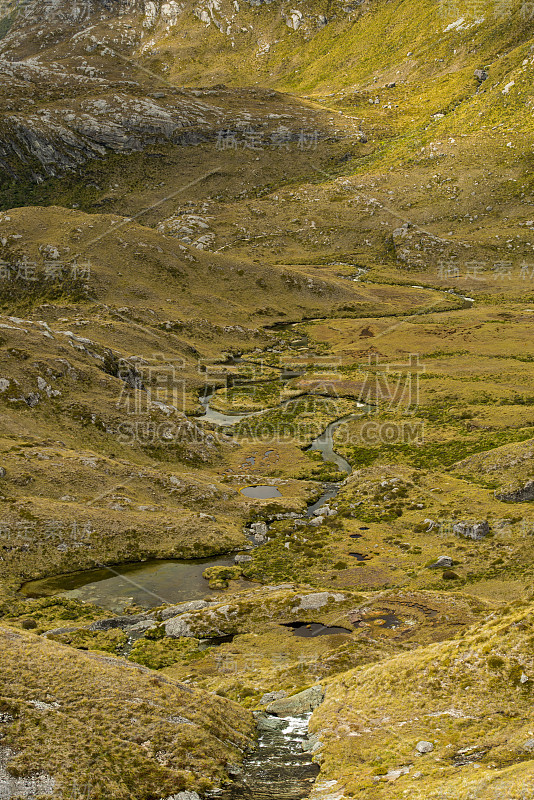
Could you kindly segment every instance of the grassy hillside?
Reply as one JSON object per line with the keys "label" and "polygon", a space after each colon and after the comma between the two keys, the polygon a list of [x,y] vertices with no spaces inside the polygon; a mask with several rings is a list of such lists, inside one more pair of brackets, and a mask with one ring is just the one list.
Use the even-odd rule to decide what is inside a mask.
{"label": "grassy hillside", "polygon": [[[532,660],[531,656],[532,606],[528,603],[516,603],[513,607],[490,616],[485,623],[469,630],[458,640],[438,644],[368,667],[346,673],[329,684],[325,702],[314,715],[313,726],[323,742],[321,761],[322,778],[336,780],[335,788],[347,797],[357,796],[361,792],[371,792],[374,797],[401,798],[408,793],[415,798],[471,797],[490,798],[505,796],[511,800],[529,795],[531,791],[532,759],[532,723],[531,708]],[[430,742],[430,752],[422,755],[416,749],[418,742]]]}
{"label": "grassy hillside", "polygon": [[183,790],[206,790],[214,781],[220,783],[226,763],[239,761],[245,748],[250,747],[253,728],[250,715],[234,703],[154,675],[150,671],[103,654],[85,653],[41,639],[31,634],[3,627],[0,632],[2,643],[2,676],[0,694],[3,753],[10,773],[23,781],[37,775],[42,783],[45,775],[53,779],[54,797],[68,797],[90,791],[92,795],[120,799],[131,797],[150,798],[172,795]]}

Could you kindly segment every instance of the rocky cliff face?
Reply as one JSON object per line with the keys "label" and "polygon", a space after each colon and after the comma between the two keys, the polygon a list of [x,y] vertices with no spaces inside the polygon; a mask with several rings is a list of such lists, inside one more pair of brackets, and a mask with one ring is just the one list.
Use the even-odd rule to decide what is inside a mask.
{"label": "rocky cliff face", "polygon": [[[6,180],[30,178],[34,183],[67,170],[74,170],[88,160],[110,153],[132,153],[161,142],[182,145],[216,140],[222,130],[253,128],[270,135],[283,117],[295,139],[311,109],[283,101],[277,117],[252,107],[253,99],[225,92],[220,86],[209,92],[183,88],[183,83],[191,84],[190,65],[195,63],[198,38],[215,37],[209,48],[208,60],[217,62],[219,48],[245,50],[255,61],[244,82],[255,83],[254,75],[275,38],[280,43],[292,32],[313,36],[327,21],[319,9],[307,12],[295,6],[279,12],[267,4],[264,12],[261,2],[242,3],[219,0],[202,0],[198,3],[82,0],[51,0],[43,5],[36,1],[7,4],[0,10],[5,32],[0,41],[0,95],[3,112],[0,140],[0,164]],[[180,49],[177,70],[168,63],[169,46]],[[206,75],[208,83],[217,83],[213,76]]]}

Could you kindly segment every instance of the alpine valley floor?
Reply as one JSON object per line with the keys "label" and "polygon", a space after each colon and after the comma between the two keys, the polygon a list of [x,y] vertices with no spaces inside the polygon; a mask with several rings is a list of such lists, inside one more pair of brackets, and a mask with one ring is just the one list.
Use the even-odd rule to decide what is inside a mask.
{"label": "alpine valley floor", "polygon": [[285,3],[198,0],[181,2],[30,0],[0,6],[0,796],[4,800],[403,800],[534,800],[534,389],[533,21],[527,3],[491,4],[479,14],[472,4],[439,0]]}

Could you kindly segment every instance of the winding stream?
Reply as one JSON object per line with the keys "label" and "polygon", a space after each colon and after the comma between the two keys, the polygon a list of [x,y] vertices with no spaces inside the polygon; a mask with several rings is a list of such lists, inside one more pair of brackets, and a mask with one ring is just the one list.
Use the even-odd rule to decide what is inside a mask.
{"label": "winding stream", "polygon": [[[119,614],[128,606],[133,604],[148,609],[164,604],[205,598],[211,592],[201,573],[209,566],[234,564],[233,558],[220,558],[192,561],[156,560],[54,577],[28,583],[23,588],[25,595],[36,597],[58,594],[96,604]],[[258,738],[256,749],[245,757],[240,768],[232,774],[232,783],[223,790],[217,790],[205,796],[210,800],[303,800],[308,796],[319,772],[319,766],[313,761],[312,744],[308,738],[309,713],[294,717],[277,717],[264,713],[259,715],[257,732]],[[350,474],[350,464],[333,450],[333,435],[338,426],[358,414],[355,412],[329,424],[307,449],[320,451],[325,461],[336,464],[343,473]],[[236,424],[241,419],[271,410],[240,415],[229,415],[209,411],[210,395],[201,399],[206,411],[205,418],[222,425]],[[341,482],[325,484],[323,494],[314,502],[308,506],[302,516],[308,517],[336,496],[342,486]],[[296,635],[309,637],[332,632],[351,632],[342,628],[327,629],[322,625],[311,623],[295,623]],[[134,639],[144,635],[140,632],[129,641],[124,653],[126,657]],[[253,487],[271,490],[276,487]]]}
{"label": "winding stream", "polygon": [[[127,606],[133,603],[143,608],[150,608],[166,603],[172,604],[185,600],[201,599],[211,592],[201,573],[209,566],[229,565],[234,563],[230,556],[197,560],[153,560],[61,575],[29,582],[20,589],[28,597],[41,597],[59,594],[97,604],[118,614]],[[345,476],[351,473],[351,465],[333,448],[333,437],[337,428],[346,422],[362,414],[368,406],[357,402],[358,410],[328,424],[321,434],[312,441],[308,449],[321,452],[324,461],[335,464]],[[244,419],[263,415],[283,407],[296,400],[317,395],[302,394],[285,400],[272,407],[250,412],[232,414],[220,412],[211,408],[211,401],[215,392],[214,386],[199,399],[204,412],[199,419],[230,429]],[[338,494],[342,481],[326,484],[322,495],[303,512],[302,517],[309,517]],[[280,370],[280,380],[284,384],[301,373],[269,365],[273,369]],[[280,322],[266,327],[273,330],[289,329],[296,325],[303,324],[301,320],[294,322]],[[463,302],[464,307],[471,306],[475,301],[451,290],[442,290],[444,294],[453,295]],[[257,363],[252,360],[237,356],[224,363],[240,364]],[[298,333],[293,343],[306,344],[308,336]]]}
{"label": "winding stream", "polygon": [[[160,560],[154,559],[111,567],[107,565],[97,569],[59,575],[28,582],[20,590],[28,597],[46,597],[56,595],[77,599],[97,605],[119,614],[127,607],[133,605],[148,609],[165,604],[173,604],[188,600],[204,599],[211,591],[202,575],[205,569],[212,566],[229,566],[234,564],[233,556],[191,560],[170,559]],[[333,435],[338,426],[359,414],[355,412],[331,423],[324,430],[311,444],[308,449],[321,451],[324,461],[336,464],[342,472],[349,474],[351,470],[350,464],[333,450]],[[336,496],[341,486],[341,482],[325,484],[323,494],[305,509],[302,516],[309,517],[318,509]],[[260,499],[280,496],[280,491],[273,486],[253,484],[240,490],[243,494]],[[228,425],[228,419],[235,425],[240,419],[270,411],[270,409],[239,415],[224,415],[217,412],[207,413],[205,418],[214,421],[212,413],[225,419],[217,424]],[[203,403],[209,412],[209,397],[205,397]]]}
{"label": "winding stream", "polygon": [[[173,560],[154,560],[53,577],[28,583],[21,589],[28,597],[40,597],[58,594],[91,602],[120,614],[126,606],[134,604],[146,609],[166,604],[205,598],[211,591],[202,576],[205,567],[234,564],[233,558],[221,557],[193,561]],[[212,792],[208,797],[220,800],[302,800],[307,797],[319,771],[318,765],[313,762],[308,733],[309,714],[298,717],[273,717],[263,713],[259,718],[257,750],[245,757],[241,768],[232,775],[234,781],[229,788]],[[351,466],[332,446],[337,427],[362,414],[366,406],[358,402],[358,410],[328,424],[319,436],[312,441],[307,449],[321,452],[324,461],[335,464],[345,476],[351,473]],[[219,426],[226,426],[230,429],[246,418],[259,416],[283,407],[298,398],[292,397],[270,408],[245,413],[229,414],[212,409],[210,405],[215,388],[199,399],[204,411],[201,419]],[[324,485],[323,494],[302,513],[302,517],[310,517],[339,493],[341,481]],[[316,623],[304,624],[302,635],[321,635],[321,631],[313,628]],[[281,370],[280,380],[287,381],[298,374]],[[299,321],[268,326],[273,329],[288,328]],[[473,300],[449,291],[470,306]],[[255,485],[247,489],[274,489]],[[261,492],[248,495],[261,498]],[[263,496],[276,496],[266,491]],[[358,559],[361,554],[354,552],[353,556]],[[317,396],[303,394],[297,397]]]}

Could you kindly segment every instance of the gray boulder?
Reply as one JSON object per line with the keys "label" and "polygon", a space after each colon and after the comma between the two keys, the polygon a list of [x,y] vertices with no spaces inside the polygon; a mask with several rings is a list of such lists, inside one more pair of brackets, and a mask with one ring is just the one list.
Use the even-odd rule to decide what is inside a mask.
{"label": "gray boulder", "polygon": [[508,488],[495,493],[495,495],[499,500],[507,502],[526,502],[534,500],[534,480],[528,480],[524,486],[513,489]]}
{"label": "gray boulder", "polygon": [[316,516],[324,516],[326,517],[331,516],[335,516],[337,513],[337,511],[328,505],[324,505],[317,509],[312,513]]}
{"label": "gray boulder", "polygon": [[266,523],[261,521],[257,522],[251,524],[250,528],[253,534],[260,536],[267,536],[268,531],[268,527]]}
{"label": "gray boulder", "polygon": [[253,561],[252,556],[248,555],[239,554],[234,557],[234,561],[236,564],[247,563]]}
{"label": "gray boulder", "polygon": [[105,631],[118,628],[123,629],[127,629],[131,628],[139,623],[149,620],[153,623],[154,615],[143,615],[121,616],[112,618],[108,618],[96,621],[90,624],[88,629],[91,631]]}
{"label": "gray boulder", "polygon": [[262,705],[266,705],[276,700],[287,697],[287,692],[283,690],[278,690],[280,691],[275,691],[266,693],[261,697],[260,702]]}
{"label": "gray boulder", "polygon": [[133,634],[134,633],[142,633],[151,629],[157,627],[157,625],[154,621],[150,620],[144,620],[139,622],[128,628],[128,632]]}
{"label": "gray boulder", "polygon": [[322,702],[324,698],[324,690],[322,686],[316,685],[290,697],[274,701],[267,706],[267,711],[278,716],[298,716],[315,710]]}
{"label": "gray boulder", "polygon": [[202,600],[194,600],[175,605],[164,609],[160,613],[160,617],[162,621],[166,620],[181,614],[205,608],[210,604],[206,601]]}
{"label": "gray boulder", "polygon": [[489,524],[486,520],[474,522],[461,521],[453,525],[453,534],[474,540],[480,540],[489,534],[490,530]]}
{"label": "gray boulder", "polygon": [[275,716],[270,716],[266,714],[262,714],[257,720],[257,727],[260,732],[273,731],[273,730],[282,729],[286,726],[287,722],[283,719],[281,719]]}
{"label": "gray boulder", "polygon": [[304,752],[313,752],[317,749],[320,744],[320,734],[310,734],[307,739],[303,740],[301,747]]}
{"label": "gray boulder", "polygon": [[189,623],[181,616],[170,618],[165,624],[165,632],[167,636],[175,638],[186,637],[192,637],[193,635]]}
{"label": "gray boulder", "polygon": [[299,595],[296,599],[300,601],[300,605],[294,610],[318,610],[327,604],[331,596],[329,592],[318,592],[305,595]]}
{"label": "gray boulder", "polygon": [[421,754],[426,754],[431,752],[435,749],[433,743],[426,741],[419,741],[416,746],[416,751]]}
{"label": "gray boulder", "polygon": [[432,564],[431,564],[429,568],[448,568],[452,567],[454,562],[452,558],[448,556],[441,556]]}

